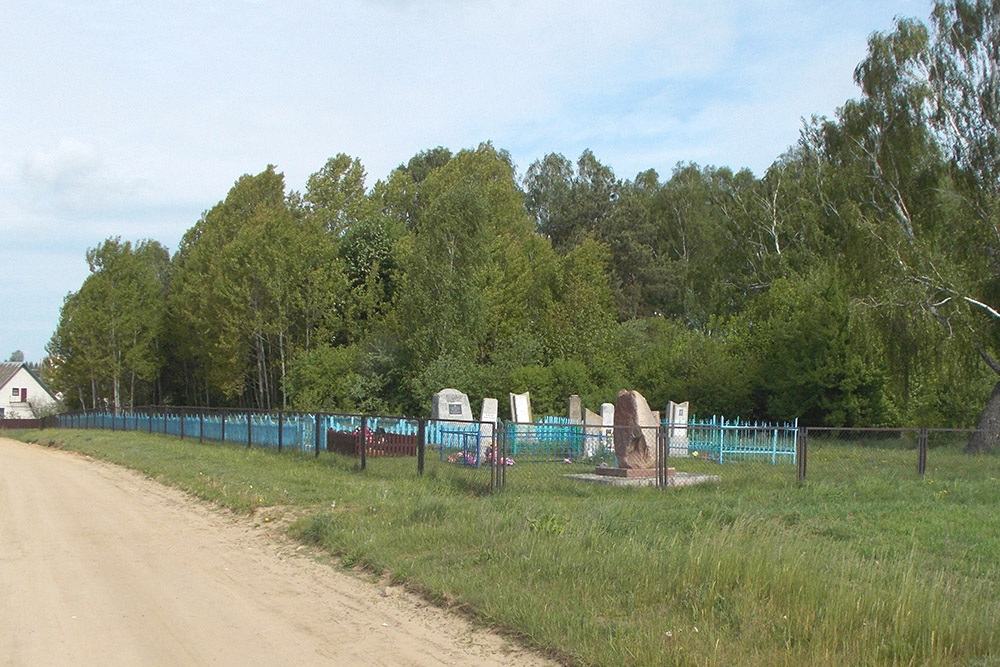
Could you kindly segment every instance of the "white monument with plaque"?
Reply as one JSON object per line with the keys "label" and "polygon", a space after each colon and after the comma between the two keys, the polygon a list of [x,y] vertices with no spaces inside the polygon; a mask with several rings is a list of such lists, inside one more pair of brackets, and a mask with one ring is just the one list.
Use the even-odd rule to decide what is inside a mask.
{"label": "white monument with plaque", "polygon": [[433,395],[432,401],[431,418],[439,420],[466,421],[470,423],[473,419],[468,396],[454,388],[446,388]]}

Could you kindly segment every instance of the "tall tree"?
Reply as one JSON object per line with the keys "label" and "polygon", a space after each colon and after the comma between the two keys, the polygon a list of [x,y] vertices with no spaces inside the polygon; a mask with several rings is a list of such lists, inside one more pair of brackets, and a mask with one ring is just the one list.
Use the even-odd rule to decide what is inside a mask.
{"label": "tall tree", "polygon": [[262,174],[240,177],[225,199],[209,211],[185,237],[174,261],[174,276],[171,302],[178,357],[190,368],[189,385],[204,402],[238,402],[264,409],[286,405],[283,381],[296,348],[309,346],[317,328],[331,326],[324,314],[335,311],[335,302],[343,296],[343,279],[328,225],[317,217],[297,215],[285,197],[283,176],[270,166]]}
{"label": "tall tree", "polygon": [[550,154],[530,166],[524,179],[526,195],[526,207],[536,222],[539,231],[550,239],[558,251],[565,252],[581,241],[588,234],[597,229],[611,212],[619,193],[620,183],[611,168],[601,163],[589,149],[583,152],[574,167],[565,157],[559,154]]}
{"label": "tall tree", "polygon": [[336,237],[342,236],[352,225],[374,213],[373,202],[367,195],[365,184],[366,172],[359,159],[340,153],[327,161],[323,168],[308,178],[304,200],[305,213]]}
{"label": "tall tree", "polygon": [[[86,252],[90,273],[78,292],[67,297],[60,316],[60,324],[49,346],[49,353],[58,360],[57,388],[68,392],[77,389],[82,403],[83,395],[82,385],[89,384],[91,405],[96,405],[99,398],[106,398],[115,410],[135,403],[137,382],[154,382],[162,367],[161,337],[164,320],[169,254],[157,241],[143,241],[135,246],[116,237]],[[111,396],[99,396],[99,387],[107,387]],[[122,393],[128,389],[127,399]]]}
{"label": "tall tree", "polygon": [[435,369],[444,364],[469,377],[479,363],[488,362],[494,351],[526,327],[531,270],[530,253],[538,250],[529,220],[525,215],[508,156],[485,143],[474,150],[463,151],[427,176],[420,190],[424,205],[415,221],[417,232],[404,260],[405,274],[400,289],[400,304],[396,312],[399,335],[405,356],[404,367],[410,379],[412,408],[425,398],[419,395],[439,390]]}
{"label": "tall tree", "polygon": [[[865,96],[842,109],[840,127],[847,135],[841,143],[865,167],[862,182],[871,184],[860,213],[897,274],[898,294],[942,324],[952,336],[976,352],[999,375],[1000,365],[996,360],[1000,331],[1000,174],[997,150],[1000,32],[1000,15],[994,2],[949,0],[936,2],[929,26],[912,19],[899,20],[893,32],[871,36],[868,55],[855,72]],[[970,452],[996,448],[1000,434],[1000,385],[998,381],[979,422],[980,434],[969,442]]]}

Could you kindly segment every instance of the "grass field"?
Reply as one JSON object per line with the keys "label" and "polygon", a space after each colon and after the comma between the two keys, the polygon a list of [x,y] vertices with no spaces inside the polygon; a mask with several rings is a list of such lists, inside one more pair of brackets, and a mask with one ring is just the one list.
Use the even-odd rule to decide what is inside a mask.
{"label": "grass field", "polygon": [[372,459],[364,472],[353,459],[325,454],[318,458],[136,433],[51,430],[5,433],[10,436],[74,450],[140,470],[151,477],[238,512],[254,513],[260,520],[294,516],[293,534],[340,557],[341,563],[391,577],[444,604],[458,606],[487,624],[516,636],[572,665],[1000,665],[1000,461],[997,457],[967,457],[954,448],[932,451],[926,477],[917,477],[912,451],[825,445],[810,452],[809,480],[799,486],[793,468],[684,461],[684,469],[722,475],[720,483],[667,490],[590,485],[565,478],[560,464],[514,465],[503,493],[487,495],[488,475],[428,457],[425,476],[417,477],[413,459]]}

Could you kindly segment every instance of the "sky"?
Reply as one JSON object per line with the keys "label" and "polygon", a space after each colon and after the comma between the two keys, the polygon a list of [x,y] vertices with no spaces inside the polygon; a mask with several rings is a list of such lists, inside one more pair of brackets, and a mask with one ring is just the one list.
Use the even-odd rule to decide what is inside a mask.
{"label": "sky", "polygon": [[758,176],[798,139],[803,120],[815,115],[833,116],[840,105],[859,94],[852,78],[872,32],[892,30],[895,17],[928,18],[931,0],[618,0],[613,2],[590,0],[163,0],[153,3],[124,0],[5,0],[0,7],[0,266],[5,277],[0,304],[0,362],[21,349],[28,361],[39,361],[56,326],[64,296],[78,289],[88,274],[85,252],[110,237],[157,240],[174,252],[183,233],[226,194],[238,177],[276,165],[290,190],[304,190],[306,179],[339,152],[359,158],[367,170],[369,187],[418,152],[442,145],[456,151],[488,141],[510,153],[520,173],[549,152],[575,159],[588,147],[622,179],[653,167],[665,179],[680,162],[751,169]]}

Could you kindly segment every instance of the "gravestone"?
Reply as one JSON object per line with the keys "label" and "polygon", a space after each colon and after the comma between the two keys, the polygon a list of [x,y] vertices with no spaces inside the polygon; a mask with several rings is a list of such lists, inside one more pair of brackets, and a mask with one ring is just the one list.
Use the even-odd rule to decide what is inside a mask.
{"label": "gravestone", "polygon": [[471,409],[468,396],[454,388],[446,388],[433,395],[432,401],[431,418],[436,420],[473,421]]}
{"label": "gravestone", "polygon": [[477,453],[477,461],[483,462],[482,453],[485,448],[492,447],[493,443],[494,432],[498,416],[498,399],[494,398],[484,398],[482,404],[480,416],[480,434],[479,447]]}
{"label": "gravestone", "polygon": [[689,402],[677,403],[670,401],[667,405],[667,434],[669,446],[669,456],[683,457],[688,455],[689,445],[688,430],[687,426],[689,415]]}
{"label": "gravestone", "polygon": [[613,448],[614,423],[615,405],[611,403],[601,403],[601,421],[603,428],[601,443],[601,448]]}
{"label": "gravestone", "polygon": [[511,416],[512,421],[516,423],[531,423],[531,417],[530,396],[528,391],[521,394],[509,393]]}
{"label": "gravestone", "polygon": [[618,467],[627,470],[655,471],[657,459],[657,438],[660,424],[659,413],[650,409],[645,398],[637,391],[624,389],[619,392],[615,408],[614,427],[614,446]]}
{"label": "gravestone", "polygon": [[599,448],[604,448],[603,427],[603,422],[601,416],[588,409],[584,408],[583,420],[585,425],[584,430],[584,451],[586,457],[594,457],[597,453]]}
{"label": "gravestone", "polygon": [[567,416],[571,423],[583,423],[581,398],[577,395],[570,395],[567,404]]}

